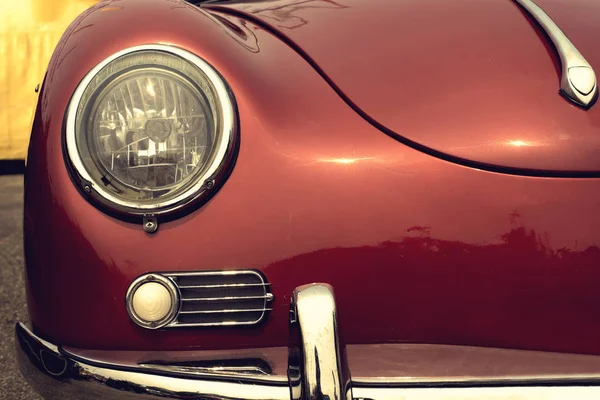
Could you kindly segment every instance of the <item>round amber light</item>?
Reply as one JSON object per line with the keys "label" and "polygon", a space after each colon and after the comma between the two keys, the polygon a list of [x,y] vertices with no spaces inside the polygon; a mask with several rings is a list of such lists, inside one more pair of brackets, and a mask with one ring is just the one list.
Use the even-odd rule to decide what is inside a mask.
{"label": "round amber light", "polygon": [[140,285],[133,295],[132,302],[132,306],[133,310],[139,318],[149,322],[157,322],[167,317],[171,311],[174,300],[166,287],[159,283],[154,282],[151,282]]}
{"label": "round amber light", "polygon": [[179,306],[179,297],[178,292],[171,280],[165,277],[157,274],[149,274],[140,277],[131,284],[126,296],[126,305],[130,318],[137,324],[145,328],[154,329],[160,328],[169,324],[176,317]]}

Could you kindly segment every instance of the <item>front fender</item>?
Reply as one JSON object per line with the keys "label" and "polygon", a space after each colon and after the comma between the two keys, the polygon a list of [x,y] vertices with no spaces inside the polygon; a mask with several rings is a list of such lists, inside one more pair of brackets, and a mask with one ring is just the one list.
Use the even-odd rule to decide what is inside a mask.
{"label": "front fender", "polygon": [[[219,347],[227,337],[231,347],[286,344],[287,308],[283,294],[267,323],[253,328],[148,332],[132,324],[125,311],[124,300],[128,285],[138,276],[149,271],[178,271],[244,268],[261,269],[287,252],[282,249],[269,254],[262,248],[254,226],[258,221],[279,220],[279,216],[258,216],[268,208],[260,199],[284,178],[270,176],[264,172],[275,169],[285,155],[276,153],[277,137],[285,134],[289,137],[302,134],[286,124],[318,126],[318,119],[329,117],[333,106],[322,103],[335,102],[349,117],[353,115],[305,62],[278,40],[250,23],[216,13],[210,14],[185,2],[168,0],[123,0],[102,2],[84,12],[70,25],[52,57],[40,95],[33,128],[26,175],[24,228],[29,307],[33,328],[43,336],[56,342],[86,348],[152,348],[158,343],[166,348],[197,346],[204,348]],[[183,48],[207,60],[228,82],[237,99],[245,144],[238,158],[238,167],[215,198],[198,211],[178,220],[162,224],[158,234],[148,236],[139,224],[128,223],[105,215],[82,197],[68,175],[62,145],[64,117],[71,95],[83,77],[103,59],[125,48],[151,43],[161,43]],[[288,128],[277,129],[285,123]]]}
{"label": "front fender", "polygon": [[[305,60],[275,36],[247,20],[170,0],[121,0],[98,4],[72,23],[53,56],[40,97],[31,140],[25,186],[25,245],[29,309],[35,333],[53,343],[86,349],[143,350],[256,348],[287,345],[290,295],[296,287],[315,281],[334,286],[346,343],[407,342],[457,344],[600,354],[600,321],[597,316],[600,242],[600,186],[597,179],[549,179],[506,175],[459,166],[413,150],[378,131],[355,113]],[[240,147],[236,166],[219,192],[202,208],[178,220],[164,223],[156,235],[145,234],[141,226],[110,218],[81,197],[67,173],[61,145],[63,119],[70,96],[82,77],[103,58],[124,48],[155,42],[165,43],[189,50],[211,63],[226,80],[236,96],[240,123]],[[203,271],[218,269],[258,269],[272,284],[273,310],[264,324],[245,328],[143,330],[129,320],[123,301],[132,280],[147,272]]]}

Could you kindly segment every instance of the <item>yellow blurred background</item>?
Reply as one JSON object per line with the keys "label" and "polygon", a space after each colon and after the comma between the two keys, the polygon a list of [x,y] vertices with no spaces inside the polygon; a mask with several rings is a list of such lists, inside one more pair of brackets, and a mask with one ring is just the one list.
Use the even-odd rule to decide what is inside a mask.
{"label": "yellow blurred background", "polygon": [[37,97],[35,87],[41,83],[54,47],[69,24],[75,17],[98,0],[0,0],[0,160],[25,158],[33,113]]}

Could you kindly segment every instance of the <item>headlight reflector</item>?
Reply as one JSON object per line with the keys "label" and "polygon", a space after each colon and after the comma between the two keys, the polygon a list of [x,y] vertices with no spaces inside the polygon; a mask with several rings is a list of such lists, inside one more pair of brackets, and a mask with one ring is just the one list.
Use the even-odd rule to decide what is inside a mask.
{"label": "headlight reflector", "polygon": [[68,109],[66,131],[66,144],[68,156],[87,193],[94,195],[102,202],[122,211],[137,214],[166,212],[199,196],[230,159],[234,140],[234,105],[227,86],[215,70],[203,60],[187,51],[165,45],[148,45],[125,50],[110,57],[94,68],[78,86]]}

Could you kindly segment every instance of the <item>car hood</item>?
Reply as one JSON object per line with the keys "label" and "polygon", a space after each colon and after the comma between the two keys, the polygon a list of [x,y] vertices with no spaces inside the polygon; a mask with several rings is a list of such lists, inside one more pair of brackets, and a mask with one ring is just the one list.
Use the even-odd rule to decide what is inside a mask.
{"label": "car hood", "polygon": [[[553,173],[566,176],[597,175],[600,170],[600,104],[585,110],[570,103],[559,94],[561,72],[559,59],[550,41],[527,13],[511,0],[401,0],[266,0],[255,2],[231,2],[211,7],[240,13],[262,24],[291,45],[319,71],[348,103],[378,128],[411,146],[448,160],[487,169],[537,175]],[[596,71],[600,70],[600,2],[588,0],[535,0],[561,28]]]}

